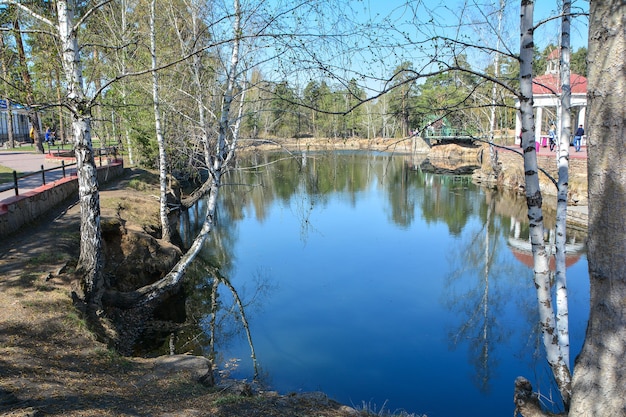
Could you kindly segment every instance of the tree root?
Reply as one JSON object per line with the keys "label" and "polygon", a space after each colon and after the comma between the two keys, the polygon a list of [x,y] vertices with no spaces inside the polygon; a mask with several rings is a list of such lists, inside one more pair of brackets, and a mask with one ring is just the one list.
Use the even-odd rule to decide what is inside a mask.
{"label": "tree root", "polygon": [[533,392],[531,382],[522,376],[516,378],[515,385],[514,401],[516,405],[514,416],[520,415],[524,417],[543,417],[566,416],[566,414],[556,414],[548,413],[542,410],[537,393]]}

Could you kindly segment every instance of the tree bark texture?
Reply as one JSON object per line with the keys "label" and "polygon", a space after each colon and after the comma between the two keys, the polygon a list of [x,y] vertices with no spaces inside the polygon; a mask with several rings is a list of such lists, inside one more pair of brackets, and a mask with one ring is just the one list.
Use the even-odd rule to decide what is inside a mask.
{"label": "tree bark texture", "polygon": [[622,0],[605,1],[591,0],[590,5],[588,67],[588,94],[587,128],[589,199],[588,253],[590,281],[590,315],[583,349],[576,362],[573,383],[573,394],[570,415],[604,417],[626,416],[626,302],[626,210],[626,126],[625,122],[626,78],[626,2]]}

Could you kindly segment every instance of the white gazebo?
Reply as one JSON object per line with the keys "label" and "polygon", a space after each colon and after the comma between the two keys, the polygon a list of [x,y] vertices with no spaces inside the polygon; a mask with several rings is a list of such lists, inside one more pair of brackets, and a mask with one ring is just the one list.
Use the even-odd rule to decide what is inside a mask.
{"label": "white gazebo", "polygon": [[[533,84],[532,88],[535,113],[535,141],[540,142],[541,136],[544,135],[543,122],[543,112],[545,108],[555,108],[555,123],[559,125],[561,108],[560,104],[561,86],[560,72],[559,68],[560,60],[560,49],[555,49],[550,53],[545,74],[533,78]],[[587,103],[587,79],[579,74],[570,73],[571,105],[572,114],[575,116],[578,123],[572,126],[572,135],[578,126],[584,124],[585,114]],[[516,140],[516,144],[519,144],[520,139],[518,135],[521,130],[521,116],[519,110],[516,115],[516,124],[515,128]],[[519,109],[519,101],[516,105]],[[560,124],[558,127],[560,132]]]}

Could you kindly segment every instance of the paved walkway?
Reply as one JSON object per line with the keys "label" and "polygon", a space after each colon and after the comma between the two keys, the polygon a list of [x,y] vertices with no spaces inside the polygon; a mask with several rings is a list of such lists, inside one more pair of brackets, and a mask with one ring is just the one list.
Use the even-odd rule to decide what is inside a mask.
{"label": "paved walkway", "polygon": [[[13,151],[0,151],[0,165],[10,168],[18,172],[18,177],[23,174],[41,171],[42,166],[46,169],[60,167],[62,162],[58,159],[46,158],[45,154],[30,152]],[[20,194],[43,185],[43,179],[41,174],[39,175],[33,175],[23,179],[18,179],[18,188]],[[62,178],[63,174],[61,169],[45,173],[45,182],[49,183]],[[15,196],[15,190],[11,189],[0,193],[0,201]],[[75,166],[70,168],[66,169],[66,176],[75,173]]]}
{"label": "paved walkway", "polygon": [[[569,154],[569,159],[587,159],[587,148],[583,146],[579,152],[576,152],[574,147],[570,145]],[[553,156],[555,159],[557,154],[555,148],[555,151],[550,151],[549,147],[540,147],[537,155],[545,157],[548,156]],[[521,148],[517,145],[515,146],[509,146],[506,148],[513,150],[521,151]]]}

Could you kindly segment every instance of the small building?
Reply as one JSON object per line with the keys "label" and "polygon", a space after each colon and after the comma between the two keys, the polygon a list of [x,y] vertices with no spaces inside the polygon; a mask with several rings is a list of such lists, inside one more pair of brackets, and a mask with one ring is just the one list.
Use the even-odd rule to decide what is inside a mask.
{"label": "small building", "polygon": [[[15,142],[30,142],[29,131],[29,125],[28,111],[22,106],[11,102],[11,109],[10,107],[13,123],[13,135]],[[8,124],[9,110],[7,100],[0,99],[0,145],[2,145],[9,140],[8,131]]]}
{"label": "small building", "polygon": [[[532,93],[533,91],[533,106],[535,110],[535,141],[539,143],[543,133],[548,131],[549,127],[549,123],[544,123],[544,110],[554,109],[554,117],[553,121],[558,125],[560,118],[561,107],[560,102],[562,89],[562,85],[560,77],[560,49],[555,49],[549,55],[545,74],[533,78]],[[587,79],[583,76],[571,72],[570,77],[571,101],[571,109],[572,115],[575,121],[572,122],[572,134],[578,125],[584,125],[587,102]],[[521,130],[521,116],[518,110],[516,117],[516,143],[520,144],[518,135]],[[516,102],[516,107],[519,107],[519,102]]]}

